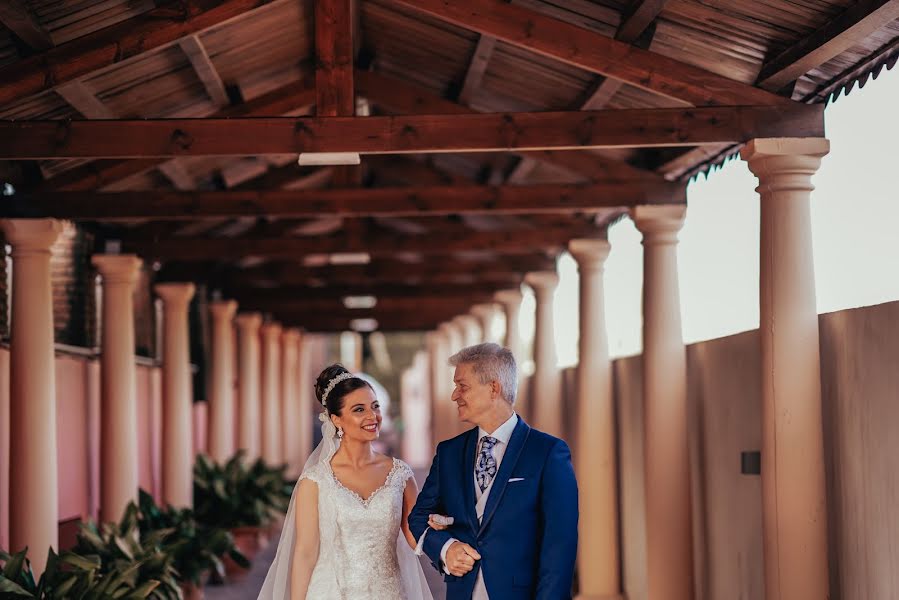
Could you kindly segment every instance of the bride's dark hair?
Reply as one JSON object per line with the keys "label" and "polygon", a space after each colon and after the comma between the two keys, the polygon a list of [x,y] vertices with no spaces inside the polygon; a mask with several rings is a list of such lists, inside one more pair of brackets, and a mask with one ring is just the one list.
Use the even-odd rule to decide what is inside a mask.
{"label": "bride's dark hair", "polygon": [[[371,385],[363,379],[353,376],[337,383],[328,394],[324,404],[329,414],[339,415],[343,407],[345,396],[356,390],[366,387],[374,391]],[[350,372],[341,364],[332,364],[324,369],[318,376],[314,387],[317,400],[321,405],[324,393],[330,382],[335,378]]]}

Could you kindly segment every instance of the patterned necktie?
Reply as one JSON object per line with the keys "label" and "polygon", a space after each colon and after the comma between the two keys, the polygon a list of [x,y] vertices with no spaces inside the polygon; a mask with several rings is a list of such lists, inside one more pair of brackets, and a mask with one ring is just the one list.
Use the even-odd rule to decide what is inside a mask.
{"label": "patterned necktie", "polygon": [[477,458],[475,471],[476,479],[482,493],[486,490],[495,475],[497,471],[497,464],[492,452],[493,447],[497,444],[498,439],[488,436],[484,436],[482,440],[480,451]]}

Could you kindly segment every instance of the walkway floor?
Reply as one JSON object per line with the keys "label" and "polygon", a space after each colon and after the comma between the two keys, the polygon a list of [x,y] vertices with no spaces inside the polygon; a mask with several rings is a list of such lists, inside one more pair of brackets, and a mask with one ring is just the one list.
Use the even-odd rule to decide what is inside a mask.
{"label": "walkway floor", "polygon": [[[277,545],[277,540],[273,540],[266,548],[259,553],[253,562],[252,570],[246,579],[240,582],[224,585],[208,585],[205,590],[205,600],[252,600],[256,599],[266,575],[270,564],[274,557]],[[426,558],[422,563],[423,569],[435,600],[445,600],[445,589],[441,578]],[[416,478],[421,486],[428,471],[416,471]]]}

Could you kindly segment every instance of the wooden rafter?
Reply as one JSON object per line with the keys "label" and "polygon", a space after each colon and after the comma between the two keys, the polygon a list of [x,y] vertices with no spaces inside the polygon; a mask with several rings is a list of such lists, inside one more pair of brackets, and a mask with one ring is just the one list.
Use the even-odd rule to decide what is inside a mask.
{"label": "wooden rafter", "polygon": [[[447,296],[434,295],[424,290],[415,297],[378,296],[375,309],[386,312],[413,311],[432,311],[464,313],[474,304],[491,300],[494,292],[505,286],[483,286],[475,290],[467,289],[463,295]],[[231,294],[242,306],[251,306],[256,310],[267,312],[288,311],[312,311],[316,312],[331,311],[352,316],[354,312],[367,309],[345,308],[342,297],[320,298],[308,298],[301,293],[291,298],[280,298],[270,299],[253,292],[248,292],[237,295]]]}
{"label": "wooden rafter", "polygon": [[405,6],[454,24],[589,71],[617,79],[652,92],[699,106],[752,104],[763,105],[784,105],[788,100],[766,91],[664,56],[634,47],[628,44],[530,10],[497,0],[395,0]]}
{"label": "wooden rafter", "polygon": [[9,199],[0,206],[0,213],[6,216],[17,209],[26,214],[81,220],[107,221],[144,219],[167,220],[191,220],[199,218],[235,218],[249,216],[261,216],[285,218],[312,218],[330,216],[358,217],[363,216],[443,216],[451,214],[517,214],[595,212],[612,208],[651,204],[687,202],[684,186],[671,182],[635,181],[634,182],[579,185],[491,186],[462,185],[388,188],[339,188],[327,190],[211,191],[133,191],[117,193],[76,192],[32,193]]}
{"label": "wooden rafter", "polygon": [[38,93],[141,54],[158,48],[243,14],[265,4],[265,0],[226,0],[211,5],[200,0],[173,0],[120,24],[109,27],[0,68],[0,106],[21,98]]}
{"label": "wooden rafter", "polygon": [[645,109],[602,111],[365,117],[131,120],[105,121],[0,121],[0,159],[109,157],[121,158],[282,154],[293,152],[349,152],[381,154],[448,152],[675,146],[744,142],[757,137],[818,137],[823,135],[823,107],[794,104],[778,106],[707,107],[684,109]]}
{"label": "wooden rafter", "polygon": [[332,311],[322,311],[300,310],[273,312],[272,316],[286,325],[301,327],[308,332],[328,332],[347,331],[353,329],[353,325],[361,319],[376,319],[378,331],[418,331],[434,329],[441,323],[447,321],[460,314],[467,313],[471,306],[469,305],[460,310],[426,312],[422,311],[355,311],[336,314]]}
{"label": "wooden rafter", "polygon": [[227,106],[230,102],[223,82],[215,66],[212,62],[202,42],[195,34],[184,38],[179,41],[179,45],[192,65],[198,78],[202,83],[208,95],[214,104],[219,107]]}
{"label": "wooden rafter", "polygon": [[[158,166],[166,161],[166,157],[136,160],[105,160],[97,161],[66,171],[42,183],[33,189],[48,190],[72,191],[98,189],[125,178]],[[240,105],[227,107],[215,113],[214,117],[220,118],[282,115],[313,104],[315,100],[314,82],[309,78],[296,81]]]}
{"label": "wooden rafter", "polygon": [[343,234],[320,237],[262,238],[241,236],[237,237],[170,237],[147,242],[136,241],[127,238],[123,240],[124,246],[148,258],[187,260],[229,260],[252,256],[274,258],[297,258],[308,254],[362,252],[375,256],[394,255],[398,250],[433,255],[440,255],[477,250],[507,254],[532,253],[537,249],[564,248],[570,239],[581,237],[598,237],[603,231],[594,226],[576,226],[518,231],[455,233],[440,232],[413,236],[398,236],[394,234],[372,233],[360,235]]}
{"label": "wooden rafter", "polygon": [[483,78],[497,42],[496,38],[488,35],[481,35],[476,46],[469,63],[464,81],[458,96],[458,102],[464,105],[469,105],[473,96],[480,87]]}
{"label": "wooden rafter", "polygon": [[[439,298],[455,300],[471,298],[473,291],[464,286],[454,285],[424,285],[392,284],[358,285],[331,285],[324,287],[294,286],[284,286],[274,289],[268,289],[229,285],[223,288],[223,294],[233,298],[244,298],[251,297],[260,302],[270,302],[274,304],[286,304],[295,303],[299,300],[306,301],[326,301],[341,300],[349,296],[374,296],[379,299],[399,299],[414,300],[419,298],[432,299]],[[484,284],[487,290],[504,287],[503,283]],[[486,296],[485,301],[491,299]],[[473,293],[477,295],[477,289]]]}
{"label": "wooden rafter", "polygon": [[899,0],[862,0],[855,3],[835,19],[830,20],[810,35],[782,52],[764,64],[758,76],[756,85],[771,91],[779,91],[808,72],[827,62],[858,43],[880,28],[899,18]]}
{"label": "wooden rafter", "polygon": [[52,48],[54,44],[48,32],[38,21],[27,5],[21,0],[3,0],[0,4],[0,22],[32,49],[40,51]]}

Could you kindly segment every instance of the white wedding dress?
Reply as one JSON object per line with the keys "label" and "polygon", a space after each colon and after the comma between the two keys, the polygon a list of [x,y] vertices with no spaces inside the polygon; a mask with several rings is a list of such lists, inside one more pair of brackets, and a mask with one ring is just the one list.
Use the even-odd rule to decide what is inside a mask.
{"label": "white wedding dress", "polygon": [[[401,531],[403,493],[407,480],[414,475],[406,463],[394,458],[392,467],[383,485],[365,499],[341,484],[329,464],[338,444],[330,419],[324,419],[323,441],[307,462],[299,481],[308,479],[317,483],[320,549],[306,595],[307,600],[432,600],[421,566]],[[294,543],[295,488],[275,558],[257,600],[290,600],[290,572]]]}

